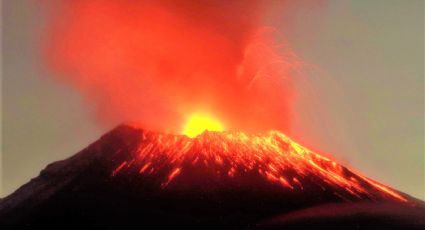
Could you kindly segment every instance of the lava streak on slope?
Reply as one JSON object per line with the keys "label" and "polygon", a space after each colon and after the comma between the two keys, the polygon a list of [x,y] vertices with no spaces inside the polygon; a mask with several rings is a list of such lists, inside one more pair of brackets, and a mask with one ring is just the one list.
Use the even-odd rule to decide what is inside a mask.
{"label": "lava streak on slope", "polygon": [[300,193],[314,191],[312,194],[323,192],[330,192],[340,200],[389,200],[407,202],[405,197],[389,188],[363,176],[359,175],[344,167],[332,160],[310,150],[293,141],[285,135],[277,131],[272,131],[256,135],[239,132],[216,132],[206,131],[193,139],[183,135],[173,135],[150,132],[142,132],[139,141],[131,154],[118,152],[121,156],[115,161],[116,167],[111,173],[112,177],[138,174],[142,179],[156,178],[158,186],[165,190],[198,188],[204,190],[217,190],[228,187],[255,189],[259,186],[258,181],[265,182],[274,186],[278,190],[293,193]]}

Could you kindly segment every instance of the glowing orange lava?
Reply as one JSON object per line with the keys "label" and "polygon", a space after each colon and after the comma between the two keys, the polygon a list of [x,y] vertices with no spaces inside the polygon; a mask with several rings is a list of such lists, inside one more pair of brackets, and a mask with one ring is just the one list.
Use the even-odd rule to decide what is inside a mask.
{"label": "glowing orange lava", "polygon": [[222,124],[217,120],[210,117],[206,115],[200,114],[193,114],[188,120],[183,130],[183,134],[184,134],[189,137],[195,137],[202,133],[206,130],[211,131],[223,131],[224,129]]}
{"label": "glowing orange lava", "polygon": [[[279,186],[285,190],[296,192],[316,186],[320,190],[326,190],[332,188],[334,195],[348,200],[359,199],[367,199],[371,200],[388,199],[407,202],[406,198],[397,192],[385,186],[352,171],[330,159],[312,151],[300,145],[278,131],[270,131],[266,133],[256,135],[239,132],[207,132],[192,138],[182,135],[172,135],[147,132],[143,132],[136,151],[115,166],[111,176],[132,171],[143,177],[150,177],[161,178],[161,186],[164,190],[173,183],[181,183],[180,178],[199,177],[204,180],[203,175],[213,175],[217,182],[233,180],[235,184],[241,181],[251,181],[253,174],[264,180]],[[194,169],[204,174],[194,175]]]}

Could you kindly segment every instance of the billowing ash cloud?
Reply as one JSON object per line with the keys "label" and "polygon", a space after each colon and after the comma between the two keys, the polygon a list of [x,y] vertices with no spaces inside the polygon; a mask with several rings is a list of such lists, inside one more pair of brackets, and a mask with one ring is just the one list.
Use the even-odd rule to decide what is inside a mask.
{"label": "billowing ash cloud", "polygon": [[280,42],[274,42],[272,29],[263,28],[260,22],[266,5],[261,1],[180,1],[90,0],[59,0],[45,3],[45,7],[50,7],[52,13],[48,19],[44,50],[49,68],[64,82],[71,85],[82,94],[87,101],[96,105],[96,115],[101,122],[137,122],[146,128],[174,132],[179,132],[187,116],[193,113],[206,113],[222,121],[227,129],[250,131],[272,129],[288,130],[290,119],[290,109],[293,99],[291,91],[291,70],[298,65],[290,51],[278,46]]}

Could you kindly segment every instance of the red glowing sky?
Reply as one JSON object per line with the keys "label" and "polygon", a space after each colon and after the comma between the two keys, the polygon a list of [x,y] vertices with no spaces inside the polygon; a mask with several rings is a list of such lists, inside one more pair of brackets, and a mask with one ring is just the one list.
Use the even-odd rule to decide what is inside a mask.
{"label": "red glowing sky", "polygon": [[46,51],[49,66],[66,82],[76,88],[86,99],[88,103],[96,103],[98,121],[135,122],[149,129],[173,132],[179,132],[188,116],[195,113],[203,113],[214,117],[222,122],[228,130],[256,131],[274,129],[288,131],[290,127],[292,105],[294,100],[291,79],[300,62],[290,50],[282,45],[283,41],[276,39],[274,29],[261,26],[262,12],[267,6],[260,1],[205,1],[201,3],[197,1],[74,1],[63,0],[55,2],[55,11],[47,26]]}

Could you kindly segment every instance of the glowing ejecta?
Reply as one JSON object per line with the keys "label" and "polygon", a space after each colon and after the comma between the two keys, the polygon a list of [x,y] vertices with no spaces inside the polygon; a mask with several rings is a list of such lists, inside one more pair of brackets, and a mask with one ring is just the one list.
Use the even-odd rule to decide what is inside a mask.
{"label": "glowing ejecta", "polygon": [[[387,200],[405,202],[409,202],[403,195],[392,189],[352,171],[332,160],[308,149],[297,143],[282,133],[277,131],[255,134],[225,131],[198,135],[192,138],[180,135],[174,135],[149,132],[142,132],[139,143],[134,147],[138,151],[123,155],[116,163],[111,173],[112,177],[129,175],[132,171],[140,174],[140,178],[158,178],[162,188],[167,189],[170,185],[185,186],[199,186],[204,189],[204,181],[208,180],[207,185],[212,186],[216,189],[233,184],[237,187],[244,186],[258,188],[258,180],[262,181],[288,192],[299,194],[321,194],[325,196],[334,196],[344,200]],[[217,122],[202,116],[193,116],[189,121],[185,130],[186,135],[194,136],[202,131],[222,128]]]}

